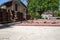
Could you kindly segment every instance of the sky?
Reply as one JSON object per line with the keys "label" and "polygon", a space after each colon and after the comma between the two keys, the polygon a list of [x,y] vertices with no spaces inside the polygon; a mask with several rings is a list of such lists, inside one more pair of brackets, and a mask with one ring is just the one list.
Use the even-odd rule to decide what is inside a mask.
{"label": "sky", "polygon": [[26,0],[22,0],[22,1],[26,6],[27,4]]}
{"label": "sky", "polygon": [[4,3],[5,2],[10,1],[8,0],[0,0],[0,5]]}
{"label": "sky", "polygon": [[[4,2],[8,2],[10,0],[0,0],[0,5],[4,3]],[[22,0],[22,1],[26,6],[27,4],[26,0]]]}

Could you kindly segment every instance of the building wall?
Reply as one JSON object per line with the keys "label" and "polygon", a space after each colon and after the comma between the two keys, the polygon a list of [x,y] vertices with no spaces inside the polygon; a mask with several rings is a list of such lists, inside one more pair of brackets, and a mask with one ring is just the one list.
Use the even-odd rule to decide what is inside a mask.
{"label": "building wall", "polygon": [[18,11],[19,11],[23,13],[24,13],[26,9],[26,7],[24,7],[21,3],[18,7]]}
{"label": "building wall", "polygon": [[23,16],[25,20],[26,18],[26,7],[24,7],[21,3],[18,7],[18,11],[22,13],[23,13]]}

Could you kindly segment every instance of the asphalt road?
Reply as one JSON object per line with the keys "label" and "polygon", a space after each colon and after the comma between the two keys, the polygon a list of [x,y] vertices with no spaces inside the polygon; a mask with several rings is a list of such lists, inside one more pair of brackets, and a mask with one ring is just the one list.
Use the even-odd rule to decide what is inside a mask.
{"label": "asphalt road", "polygon": [[34,26],[36,27],[32,26],[31,27],[29,26],[30,27],[26,26],[28,27],[24,26],[11,26],[10,28],[6,28],[0,29],[0,40],[60,40],[60,27],[56,26],[57,27],[49,26],[42,26],[44,27],[40,26]]}

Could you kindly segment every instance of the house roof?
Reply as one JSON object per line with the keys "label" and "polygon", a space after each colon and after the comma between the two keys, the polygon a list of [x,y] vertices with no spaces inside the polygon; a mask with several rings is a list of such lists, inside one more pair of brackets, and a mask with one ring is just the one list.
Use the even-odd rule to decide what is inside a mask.
{"label": "house roof", "polygon": [[[11,6],[12,5],[12,1],[7,1],[9,2],[6,2],[1,5],[0,6],[7,5],[5,6]],[[21,4],[25,7],[27,6],[24,4],[22,4],[24,3],[20,1]],[[9,4],[10,4],[11,5],[9,5]]]}

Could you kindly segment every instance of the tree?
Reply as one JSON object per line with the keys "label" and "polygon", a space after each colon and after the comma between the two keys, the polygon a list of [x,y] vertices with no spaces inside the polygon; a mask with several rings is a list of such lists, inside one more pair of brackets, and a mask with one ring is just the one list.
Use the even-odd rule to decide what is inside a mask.
{"label": "tree", "polygon": [[60,17],[60,10],[56,12],[58,13],[55,14],[56,17]]}
{"label": "tree", "polygon": [[35,15],[40,11],[41,12],[42,10],[42,12],[50,10],[51,11],[58,10],[58,4],[59,6],[58,0],[27,0],[28,6],[27,4],[28,10],[29,15],[33,18],[37,18],[35,17],[39,15]]}

